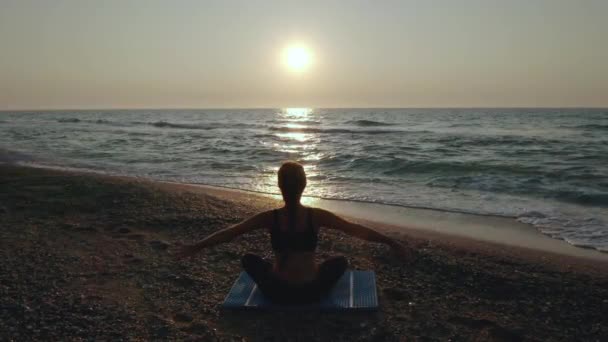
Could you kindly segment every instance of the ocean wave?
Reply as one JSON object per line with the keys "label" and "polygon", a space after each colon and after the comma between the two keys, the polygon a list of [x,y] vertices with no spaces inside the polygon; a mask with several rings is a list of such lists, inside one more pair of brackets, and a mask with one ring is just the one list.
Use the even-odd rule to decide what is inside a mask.
{"label": "ocean wave", "polygon": [[274,124],[292,124],[313,125],[318,125],[322,124],[322,122],[317,120],[308,120],[304,119],[304,120],[284,119],[274,119],[270,120],[266,120],[267,123]]}
{"label": "ocean wave", "polygon": [[454,128],[465,128],[473,127],[477,127],[481,126],[477,123],[454,123],[452,124],[451,124],[447,127]]}
{"label": "ocean wave", "polygon": [[218,128],[214,126],[195,124],[189,124],[173,123],[165,121],[156,121],[158,122],[147,123],[150,125],[159,128],[166,128],[187,129],[191,129],[208,130]]}
{"label": "ocean wave", "polygon": [[[484,216],[491,216],[513,218],[533,226],[541,232],[553,238],[561,239],[574,246],[597,249],[595,250],[608,252],[608,236],[606,232],[606,222],[595,218],[574,218],[564,213],[530,210],[511,214],[500,211],[484,211],[479,208],[468,210],[460,208],[446,207],[439,204],[429,205],[411,204],[400,202],[393,202],[389,200],[373,199],[357,196],[341,197],[311,196],[331,200],[338,200],[351,202],[374,203],[409,208],[417,208]],[[227,168],[232,170],[236,168],[241,172],[259,172],[254,166],[244,166],[228,161],[210,163],[205,160],[204,165],[223,170]],[[208,184],[225,187],[252,191],[247,188],[230,186],[225,183],[218,184],[202,182]],[[85,170],[104,173],[94,168]],[[352,182],[353,178],[348,177],[342,180]],[[361,181],[367,182],[372,179],[361,178]],[[39,167],[49,167],[39,163]],[[382,178],[374,180],[381,182]],[[318,179],[323,181],[323,176]],[[182,183],[187,179],[181,179]],[[64,167],[61,169],[70,169]]]}
{"label": "ocean wave", "polygon": [[563,191],[559,191],[555,194],[555,198],[562,201],[574,203],[589,206],[608,207],[608,193],[604,192],[600,192],[592,193],[585,191],[577,190],[579,191],[565,191],[561,190]]}
{"label": "ocean wave", "polygon": [[494,146],[496,145],[514,147],[512,146],[523,146],[528,147],[533,145],[536,146],[543,146],[555,149],[555,147],[565,143],[567,144],[572,142],[561,140],[527,136],[509,135],[498,135],[494,136],[488,135],[463,135],[449,134],[447,135],[430,135],[425,140],[429,142],[444,144],[445,146],[452,147],[460,147],[472,145],[479,146]]}
{"label": "ocean wave", "polygon": [[99,124],[106,124],[115,125],[119,123],[103,119],[99,119],[92,121],[92,123]]}
{"label": "ocean wave", "polygon": [[569,215],[562,213],[551,213],[553,214],[538,213],[538,215],[530,215],[524,212],[515,219],[520,222],[532,225],[539,231],[549,237],[562,240],[569,244],[577,247],[593,249],[603,252],[608,252],[608,235],[606,228],[608,223],[598,218],[574,219]]}
{"label": "ocean wave", "polygon": [[74,118],[61,118],[57,120],[57,122],[62,123],[74,123],[95,124],[105,125],[120,126],[128,126],[133,123],[114,121],[103,119],[86,120],[82,119]]}
{"label": "ocean wave", "polygon": [[6,149],[0,148],[0,163],[13,163],[23,161],[28,161],[33,160],[33,157],[29,155],[24,153]]}
{"label": "ocean wave", "polygon": [[584,125],[564,126],[560,126],[563,128],[577,129],[596,130],[608,130],[608,124],[584,124]]}
{"label": "ocean wave", "polygon": [[152,126],[158,128],[181,129],[204,130],[223,129],[221,128],[228,129],[251,128],[261,127],[260,125],[239,123],[216,123],[212,122],[203,124],[189,123],[182,123],[166,121],[156,121],[152,122],[138,121],[115,121],[103,119],[93,119],[89,120],[74,118],[61,118],[56,121],[62,123],[80,123],[93,124],[117,126],[121,127],[136,126]]}
{"label": "ocean wave", "polygon": [[77,123],[81,122],[81,120],[77,118],[61,118],[57,119],[57,122],[62,123]]}
{"label": "ocean wave", "polygon": [[[16,147],[35,156],[49,155],[61,164],[78,165],[82,164],[146,175],[161,175],[190,181],[207,179],[220,184],[246,183],[268,178],[249,168],[235,173],[235,161],[263,170],[271,169],[283,160],[294,159],[302,162],[318,175],[310,189],[346,199],[355,198],[388,204],[417,205],[516,216],[519,212],[537,210],[547,217],[520,218],[545,222],[542,229],[577,244],[591,242],[597,247],[608,248],[608,242],[581,239],[585,218],[598,217],[604,221],[593,227],[608,232],[608,220],[605,213],[608,206],[608,152],[608,118],[603,112],[567,111],[566,115],[556,115],[553,110],[531,114],[527,111],[497,110],[488,114],[473,110],[449,111],[400,110],[398,115],[392,112],[349,109],[345,111],[320,111],[304,117],[286,117],[272,110],[252,111],[241,116],[233,111],[122,111],[50,112],[42,116],[37,112],[0,115],[8,124],[0,126],[0,146]],[[416,192],[403,191],[409,186],[416,187]],[[547,221],[557,215],[564,221]],[[306,139],[295,140],[293,135],[304,135]],[[12,155],[4,159],[28,159]]]}
{"label": "ocean wave", "polygon": [[386,134],[405,133],[409,133],[408,131],[398,130],[357,130],[341,128],[327,128],[305,127],[298,127],[276,126],[270,126],[268,129],[271,131],[285,132],[304,133],[341,134]]}
{"label": "ocean wave", "polygon": [[589,124],[587,125],[583,125],[577,127],[588,129],[589,129],[608,130],[608,124]]}
{"label": "ocean wave", "polygon": [[538,169],[532,166],[509,164],[494,164],[479,162],[461,162],[457,161],[453,162],[445,161],[409,161],[400,159],[396,159],[386,163],[387,170],[382,173],[390,175],[413,173],[411,172],[432,174],[443,173],[452,175],[465,173],[469,174],[486,173],[501,173],[523,175],[534,175],[539,173]]}
{"label": "ocean wave", "polygon": [[487,173],[472,173],[460,176],[448,175],[441,175],[433,178],[429,181],[425,183],[426,186],[438,188],[469,190],[516,195],[527,195],[531,197],[546,199],[552,199],[561,202],[582,205],[588,207],[608,207],[608,191],[595,191],[588,189],[583,189],[579,187],[577,190],[557,190],[547,184],[543,177],[510,174],[505,172],[501,176],[495,173],[491,176]]}
{"label": "ocean wave", "polygon": [[394,126],[395,124],[370,120],[349,120],[351,121],[346,121],[345,124],[353,125],[358,126],[365,127],[386,126]]}
{"label": "ocean wave", "polygon": [[203,124],[181,123],[176,123],[165,121],[158,121],[154,122],[149,122],[145,124],[159,128],[187,129],[198,130],[230,129],[257,128],[261,126],[254,124],[234,123],[211,123]]}
{"label": "ocean wave", "polygon": [[431,186],[451,187],[455,184],[465,184],[468,178],[479,175],[492,175],[488,178],[493,178],[501,176],[506,177],[524,177],[528,179],[543,173],[536,167],[531,165],[509,164],[499,164],[479,162],[412,160],[401,157],[391,157],[384,155],[374,155],[362,156],[344,152],[325,156],[318,161],[320,165],[347,168],[354,170],[373,170],[374,174],[380,174],[393,177],[408,177],[424,175],[433,178],[425,184]]}

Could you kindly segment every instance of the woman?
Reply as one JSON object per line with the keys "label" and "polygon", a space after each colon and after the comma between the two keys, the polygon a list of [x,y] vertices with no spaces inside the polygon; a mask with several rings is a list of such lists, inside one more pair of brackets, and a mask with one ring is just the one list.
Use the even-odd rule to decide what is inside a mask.
{"label": "woman", "polygon": [[306,176],[302,166],[294,162],[285,162],[278,171],[278,182],[285,204],[283,208],[262,212],[236,225],[212,234],[196,244],[184,247],[178,255],[182,257],[192,256],[204,248],[220,243],[227,242],[238,236],[257,229],[265,228],[269,229],[275,260],[273,264],[256,255],[248,254],[242,258],[242,266],[257,284],[262,293],[272,301],[284,304],[298,304],[317,301],[329,292],[347,268],[347,261],[343,256],[330,258],[319,265],[315,263],[315,251],[320,227],[339,230],[350,235],[370,241],[384,243],[392,247],[402,255],[409,255],[410,251],[396,241],[376,231],[358,224],[351,223],[326,210],[306,207],[299,202],[306,184]]}

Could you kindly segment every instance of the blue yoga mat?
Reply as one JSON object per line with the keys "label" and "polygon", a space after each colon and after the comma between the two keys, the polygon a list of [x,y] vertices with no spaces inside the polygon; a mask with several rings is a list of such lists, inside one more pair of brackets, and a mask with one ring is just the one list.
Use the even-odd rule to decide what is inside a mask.
{"label": "blue yoga mat", "polygon": [[305,310],[350,311],[375,310],[378,308],[378,304],[375,280],[375,275],[373,271],[360,271],[357,270],[345,272],[328,296],[319,302],[305,305],[290,305],[288,306],[276,304],[265,298],[251,277],[245,272],[241,272],[224,301],[222,307],[229,309],[253,309],[276,310],[285,309],[292,310],[294,309]]}

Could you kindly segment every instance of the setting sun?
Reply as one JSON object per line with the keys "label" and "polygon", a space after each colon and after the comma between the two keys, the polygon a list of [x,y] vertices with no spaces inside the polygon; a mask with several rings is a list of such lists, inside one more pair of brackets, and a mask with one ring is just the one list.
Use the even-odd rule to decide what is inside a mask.
{"label": "setting sun", "polygon": [[292,1],[0,0],[0,277],[0,340],[199,340],[280,340],[357,341],[455,340],[608,341],[608,63],[608,0],[504,0]]}
{"label": "setting sun", "polygon": [[308,69],[312,61],[312,54],[310,50],[306,47],[301,45],[294,45],[287,47],[284,51],[283,59],[285,64],[290,71],[298,72],[302,72]]}

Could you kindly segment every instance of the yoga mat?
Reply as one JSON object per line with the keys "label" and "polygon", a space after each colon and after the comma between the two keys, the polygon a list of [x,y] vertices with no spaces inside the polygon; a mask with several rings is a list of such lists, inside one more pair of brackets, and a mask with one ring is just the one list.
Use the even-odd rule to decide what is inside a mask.
{"label": "yoga mat", "polygon": [[228,309],[249,309],[272,310],[312,310],[335,311],[356,311],[375,310],[378,308],[378,304],[375,280],[375,273],[372,271],[367,271],[351,270],[344,273],[327,297],[318,302],[304,305],[282,305],[273,303],[264,297],[251,277],[245,272],[241,272],[224,301],[222,307]]}

